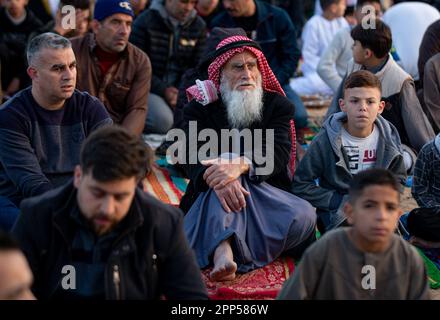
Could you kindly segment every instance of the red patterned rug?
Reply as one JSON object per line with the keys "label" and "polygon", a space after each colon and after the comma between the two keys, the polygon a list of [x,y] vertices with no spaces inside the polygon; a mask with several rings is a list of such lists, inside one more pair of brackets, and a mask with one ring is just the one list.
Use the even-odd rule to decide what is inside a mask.
{"label": "red patterned rug", "polygon": [[281,288],[284,282],[294,271],[294,260],[288,257],[283,257],[262,268],[243,274],[237,274],[237,278],[232,281],[218,282],[214,282],[209,279],[209,274],[213,268],[209,268],[202,271],[202,276],[207,288],[209,298],[213,300],[268,300],[275,299]]}

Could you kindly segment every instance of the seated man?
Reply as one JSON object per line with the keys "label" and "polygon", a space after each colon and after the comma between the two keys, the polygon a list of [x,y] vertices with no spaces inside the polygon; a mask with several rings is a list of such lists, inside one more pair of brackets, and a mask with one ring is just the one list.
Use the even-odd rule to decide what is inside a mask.
{"label": "seated man", "polygon": [[22,199],[41,194],[63,183],[70,178],[75,166],[79,161],[79,152],[82,143],[91,132],[100,126],[113,123],[101,102],[87,93],[75,90],[76,78],[76,60],[69,40],[53,33],[44,33],[31,40],[27,50],[28,67],[27,71],[32,81],[32,86],[21,91],[3,105],[0,110],[0,228],[10,229],[18,214],[17,207]]}
{"label": "seated man", "polygon": [[[381,84],[377,77],[368,71],[362,70],[353,73],[348,76],[344,84],[344,96],[339,102],[343,112],[335,113],[324,123],[323,127],[310,146],[300,163],[294,178],[292,189],[296,195],[308,201],[317,208],[317,212],[320,231],[324,232],[339,226],[344,222],[345,218],[342,212],[343,205],[346,201],[350,183],[354,174],[371,167],[375,167],[388,169],[398,176],[403,185],[406,179],[406,173],[399,136],[396,128],[379,115],[384,111],[385,102],[381,100]],[[319,178],[319,185],[315,182]]]}
{"label": "seated man", "polygon": [[440,53],[437,53],[426,62],[425,66],[423,83],[424,85],[422,92],[424,104],[424,110],[432,126],[435,133],[438,134],[440,131],[440,64]]}
{"label": "seated man", "polygon": [[31,291],[31,286],[33,281],[33,277],[28,263],[18,244],[8,235],[0,231],[0,300],[33,300],[35,298]]}
{"label": "seated man", "polygon": [[77,59],[78,76],[77,89],[89,92],[101,100],[115,123],[120,124],[131,132],[138,135],[142,134],[144,127],[147,111],[147,102],[151,79],[151,66],[150,61],[146,54],[136,47],[128,42],[134,14],[128,1],[112,0],[100,0],[96,2],[94,13],[94,20],[90,23],[93,33],[89,33],[82,37],[72,39],[72,46]]}
{"label": "seated man", "polygon": [[[289,80],[295,73],[301,53],[298,46],[297,37],[299,30],[295,28],[287,12],[279,7],[259,0],[222,0],[222,4],[225,10],[217,15],[211,22],[210,27],[235,28],[241,28],[246,31],[247,36],[259,44],[269,64],[287,97],[293,104],[295,108],[295,113],[294,118],[297,129],[302,129],[308,126],[308,115],[305,107],[300,97],[289,87]],[[303,130],[297,130],[302,140]]]}
{"label": "seated man", "polygon": [[[363,29],[362,25],[358,25],[351,31],[351,35],[354,41],[353,52],[353,61],[348,64],[347,71],[347,75],[357,70],[365,69],[374,73],[380,79],[382,90],[382,98],[386,104],[382,114],[385,119],[389,121],[397,128],[402,144],[409,147],[405,153],[405,163],[409,172],[415,163],[415,156],[413,151],[418,152],[423,146],[426,143],[434,138],[434,132],[421,106],[416,94],[413,80],[410,75],[397,65],[390,54],[392,39],[390,28],[380,20],[377,19],[374,21],[376,28]],[[343,81],[334,97],[332,102],[328,110],[327,115],[340,111],[339,101],[343,94],[344,82]]]}
{"label": "seated man", "polygon": [[423,261],[417,251],[409,244],[395,233],[396,226],[402,211],[400,207],[399,182],[389,171],[381,169],[369,169],[356,175],[350,183],[349,188],[349,199],[344,208],[345,215],[352,226],[332,231],[325,235],[306,251],[298,268],[290,279],[286,281],[277,299],[292,300],[306,300],[310,299],[321,300],[335,299],[356,300],[404,300],[429,299],[429,289],[426,272]]}
{"label": "seated man", "polygon": [[[244,36],[231,36],[218,43],[213,61],[208,68],[208,80],[188,89],[189,94],[195,97],[184,109],[187,157],[185,166],[190,182],[180,206],[188,212],[185,218],[185,232],[195,252],[201,268],[207,267],[213,258],[214,268],[211,274],[212,279],[218,281],[234,279],[236,271],[245,272],[266,265],[286,251],[296,257],[300,256],[305,247],[315,239],[315,214],[310,204],[288,192],[290,181],[287,167],[294,151],[295,142],[290,133],[293,126],[294,107],[284,94],[257,43]],[[212,145],[209,156],[201,138],[193,134],[205,135],[209,131]],[[230,148],[230,137],[234,142]]]}
{"label": "seated man", "polygon": [[[107,299],[118,300],[159,299],[162,295],[167,299],[207,299],[207,293],[193,254],[183,233],[182,222],[183,217],[180,211],[155,199],[136,187],[145,174],[150,153],[141,139],[120,126],[107,126],[96,131],[86,140],[81,151],[80,165],[75,168],[73,181],[47,194],[25,200],[21,207],[22,213],[13,230],[31,266],[35,279],[33,291],[38,299]],[[66,265],[70,273],[75,272],[75,278],[66,281]]]}
{"label": "seated man", "polygon": [[153,73],[151,85],[151,93],[148,99],[148,112],[144,132],[151,133],[166,134],[173,124],[173,111],[177,103],[178,89],[183,75],[186,70],[196,66],[201,56],[206,38],[206,26],[202,18],[198,16],[194,8],[197,2],[196,0],[165,0],[161,1],[153,1],[149,9],[140,14],[134,22],[130,41],[150,56]]}

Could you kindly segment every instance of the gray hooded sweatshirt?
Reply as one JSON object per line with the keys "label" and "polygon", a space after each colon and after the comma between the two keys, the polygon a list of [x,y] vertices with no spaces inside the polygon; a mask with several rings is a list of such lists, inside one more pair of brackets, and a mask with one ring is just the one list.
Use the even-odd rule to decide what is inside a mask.
{"label": "gray hooded sweatshirt", "polygon": [[[338,112],[330,116],[324,123],[322,128],[311,144],[295,172],[292,188],[293,193],[309,202],[320,211],[331,212],[331,224],[325,228],[330,229],[339,225],[345,218],[341,209],[347,198],[349,183],[353,176],[349,170],[347,156],[342,147],[341,131],[343,123],[347,121],[347,116],[345,112]],[[389,122],[379,115],[375,122],[380,134],[377,149],[377,160],[374,167],[387,169],[394,173],[404,186],[406,179],[406,171],[403,159],[400,139],[396,128]],[[315,181],[319,178],[319,185]]]}

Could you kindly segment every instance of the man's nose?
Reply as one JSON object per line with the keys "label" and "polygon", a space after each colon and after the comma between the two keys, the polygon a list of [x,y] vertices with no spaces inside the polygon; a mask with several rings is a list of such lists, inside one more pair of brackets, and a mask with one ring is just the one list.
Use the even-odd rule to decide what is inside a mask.
{"label": "man's nose", "polygon": [[106,215],[113,215],[113,214],[115,211],[115,200],[113,196],[106,196],[103,200],[102,204],[101,205],[101,213],[105,214]]}

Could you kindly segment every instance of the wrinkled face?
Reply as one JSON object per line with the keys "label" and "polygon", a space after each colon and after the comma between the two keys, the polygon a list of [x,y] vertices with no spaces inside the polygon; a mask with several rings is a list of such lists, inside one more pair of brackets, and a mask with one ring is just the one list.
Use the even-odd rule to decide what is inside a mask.
{"label": "wrinkled face", "polygon": [[370,185],[365,188],[359,197],[355,200],[354,204],[348,202],[344,209],[349,223],[353,225],[353,229],[355,238],[362,246],[366,248],[370,246],[382,246],[386,248],[397,225],[398,220],[402,212],[399,206],[399,193],[391,187],[387,185]]}
{"label": "wrinkled face", "polygon": [[258,68],[257,59],[253,54],[247,51],[242,52],[234,56],[227,62],[223,68],[222,73],[224,78],[229,84],[231,90],[251,90],[255,89],[257,85],[257,78],[262,76]]}
{"label": "wrinkled face", "polygon": [[222,2],[225,9],[231,17],[241,17],[246,15],[250,10],[253,4],[253,0],[223,0]]}
{"label": "wrinkled face", "polygon": [[362,19],[366,16],[372,15],[372,18],[381,18],[383,14],[382,9],[380,4],[376,2],[368,3],[364,3],[362,7],[356,8],[355,15],[358,22],[359,23],[361,23]]}
{"label": "wrinkled face", "polygon": [[74,174],[74,185],[77,189],[77,199],[80,210],[82,214],[88,222],[96,235],[101,236],[113,230],[127,215],[133,200],[137,183],[135,177],[128,178],[107,182],[101,182],[94,179],[91,173],[84,174],[78,165]]}
{"label": "wrinkled face", "polygon": [[364,129],[371,128],[378,115],[382,113],[384,107],[384,103],[381,99],[381,94],[378,88],[361,87],[363,88],[350,88],[345,90],[343,99],[340,99],[340,106],[342,111],[346,112],[348,121],[347,120],[348,131],[350,132],[363,131]]}
{"label": "wrinkled face", "polygon": [[77,74],[75,57],[72,48],[60,49],[52,49],[44,48],[39,53],[35,60],[28,69],[28,73],[32,80],[32,85],[38,87],[40,93],[45,95],[48,100],[55,102],[64,101],[72,96],[76,83],[76,76]]}
{"label": "wrinkled face", "polygon": [[167,11],[170,15],[176,19],[181,22],[185,21],[187,19],[197,3],[197,0],[166,0],[165,7]]}
{"label": "wrinkled face", "polygon": [[129,15],[121,13],[117,13],[110,16],[100,22],[96,20],[93,21],[92,26],[93,31],[95,34],[97,44],[101,47],[104,51],[112,53],[118,53],[122,52],[126,48],[131,31],[133,18]]}
{"label": "wrinkled face", "polygon": [[11,16],[15,18],[19,18],[23,15],[25,11],[25,7],[28,3],[28,0],[2,0],[2,4],[8,11]]}
{"label": "wrinkled face", "polygon": [[33,281],[33,277],[27,261],[23,254],[17,250],[4,250],[0,252],[0,300],[34,300],[35,298],[30,289]]}

